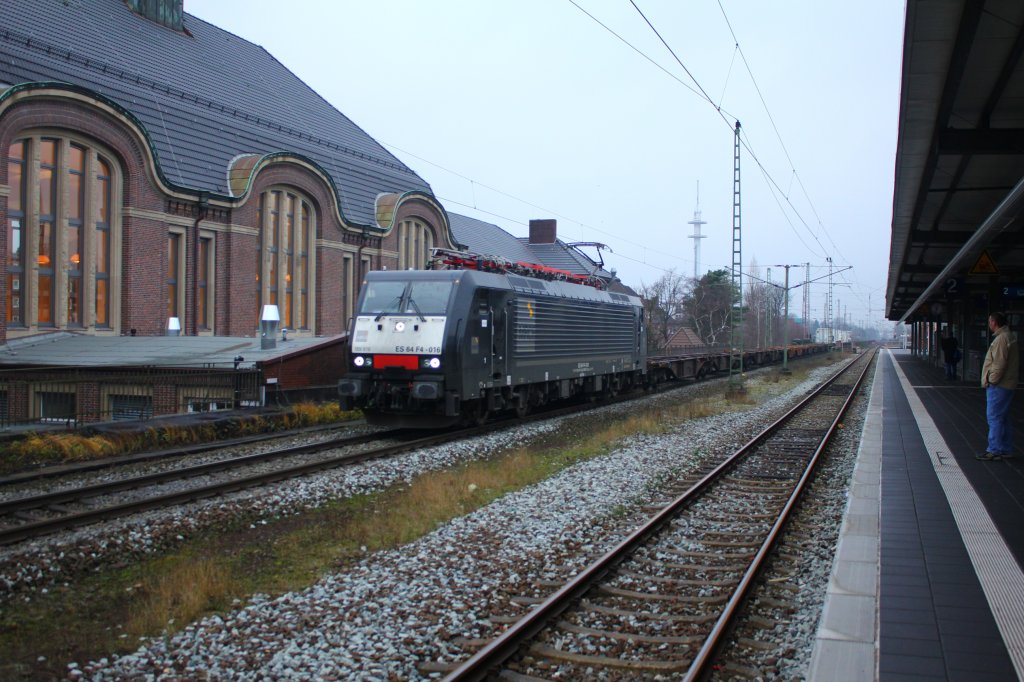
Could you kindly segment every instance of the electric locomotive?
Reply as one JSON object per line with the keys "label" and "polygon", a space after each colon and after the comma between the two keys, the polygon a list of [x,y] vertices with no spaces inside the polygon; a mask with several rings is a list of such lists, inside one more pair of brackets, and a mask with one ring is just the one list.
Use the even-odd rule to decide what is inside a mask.
{"label": "electric locomotive", "polygon": [[573,274],[539,266],[445,252],[441,262],[458,269],[370,272],[364,281],[350,331],[350,369],[338,386],[343,409],[362,408],[369,422],[402,427],[435,428],[461,423],[482,423],[494,412],[510,410],[521,416],[545,403],[583,396],[606,396],[647,382],[646,336],[640,299],[571,281]]}

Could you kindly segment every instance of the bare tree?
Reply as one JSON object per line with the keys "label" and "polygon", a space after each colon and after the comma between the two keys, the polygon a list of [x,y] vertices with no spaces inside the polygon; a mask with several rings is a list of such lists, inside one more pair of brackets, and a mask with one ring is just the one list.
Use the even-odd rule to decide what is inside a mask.
{"label": "bare tree", "polygon": [[782,286],[764,279],[756,260],[752,260],[748,270],[748,282],[745,294],[745,338],[751,347],[762,347],[780,345],[785,330],[783,318],[785,291]]}
{"label": "bare tree", "polygon": [[723,269],[708,272],[698,280],[690,280],[691,286],[686,296],[684,307],[690,324],[694,327],[697,334],[705,344],[712,345],[725,340],[730,330],[730,314],[732,307],[738,300],[738,293],[732,283],[729,271]]}
{"label": "bare tree", "polygon": [[644,304],[644,312],[648,333],[648,350],[653,351],[665,348],[669,339],[682,323],[685,312],[685,299],[688,288],[688,278],[678,274],[674,269],[667,272],[650,285],[642,284],[638,289]]}

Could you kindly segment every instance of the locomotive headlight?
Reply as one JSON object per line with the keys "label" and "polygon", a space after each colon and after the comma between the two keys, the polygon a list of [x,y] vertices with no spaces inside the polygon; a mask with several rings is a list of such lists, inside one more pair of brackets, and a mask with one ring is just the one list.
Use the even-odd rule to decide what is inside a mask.
{"label": "locomotive headlight", "polygon": [[394,328],[396,332],[404,332],[404,331],[406,327],[405,322],[401,321],[396,322],[396,323]]}
{"label": "locomotive headlight", "polygon": [[358,367],[363,367],[366,363],[366,359],[362,356],[356,356],[353,360],[353,364]]}
{"label": "locomotive headlight", "polygon": [[441,363],[439,358],[434,357],[427,360],[427,365],[432,369],[438,369]]}

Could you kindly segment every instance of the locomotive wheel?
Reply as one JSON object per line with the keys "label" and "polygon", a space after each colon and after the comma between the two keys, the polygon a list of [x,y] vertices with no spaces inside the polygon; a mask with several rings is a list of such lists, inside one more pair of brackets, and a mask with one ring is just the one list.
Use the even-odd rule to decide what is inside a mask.
{"label": "locomotive wheel", "polygon": [[490,413],[485,400],[482,399],[477,401],[477,404],[471,412],[471,421],[473,426],[482,426],[488,419]]}
{"label": "locomotive wheel", "polygon": [[515,391],[511,399],[516,417],[522,419],[530,412],[530,396],[529,389],[524,387]]}

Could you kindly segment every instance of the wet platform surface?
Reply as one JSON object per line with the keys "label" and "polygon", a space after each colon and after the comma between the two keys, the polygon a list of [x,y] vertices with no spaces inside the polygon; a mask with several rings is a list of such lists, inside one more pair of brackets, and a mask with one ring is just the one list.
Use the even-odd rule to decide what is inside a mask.
{"label": "wet platform surface", "polygon": [[973,383],[945,380],[943,370],[905,352],[884,350],[878,362],[851,495],[811,671],[811,680],[1018,680],[1024,667],[1024,517],[1024,396],[1019,389],[1010,409],[1016,435],[1015,458],[997,462],[978,461],[974,457],[986,449],[985,392]]}

